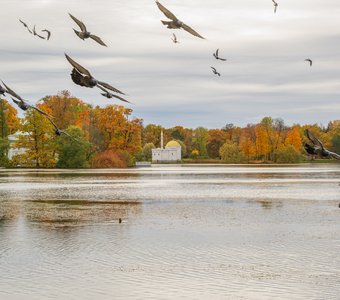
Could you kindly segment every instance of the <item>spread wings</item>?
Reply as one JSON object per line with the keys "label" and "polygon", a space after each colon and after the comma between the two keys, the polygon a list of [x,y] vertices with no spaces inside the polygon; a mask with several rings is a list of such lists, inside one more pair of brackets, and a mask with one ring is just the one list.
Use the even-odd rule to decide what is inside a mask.
{"label": "spread wings", "polygon": [[157,0],[156,3],[158,7],[163,13],[166,17],[174,21],[177,21],[178,20],[176,16],[166,8],[160,3]]}
{"label": "spread wings", "polygon": [[69,15],[76,23],[80,28],[82,32],[86,32],[87,30],[85,24],[81,21],[79,20],[69,13]]}

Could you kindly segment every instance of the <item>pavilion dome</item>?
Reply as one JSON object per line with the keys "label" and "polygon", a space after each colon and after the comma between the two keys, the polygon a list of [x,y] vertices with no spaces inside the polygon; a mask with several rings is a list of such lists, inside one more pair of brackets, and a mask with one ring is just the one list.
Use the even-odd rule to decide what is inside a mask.
{"label": "pavilion dome", "polygon": [[169,141],[166,145],[166,147],[181,147],[181,146],[177,141],[173,140]]}

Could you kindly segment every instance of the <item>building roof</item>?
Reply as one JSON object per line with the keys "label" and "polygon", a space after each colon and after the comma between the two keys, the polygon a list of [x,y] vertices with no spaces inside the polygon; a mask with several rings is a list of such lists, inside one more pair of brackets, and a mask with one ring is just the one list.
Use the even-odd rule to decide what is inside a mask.
{"label": "building roof", "polygon": [[169,141],[166,145],[166,147],[181,147],[181,146],[177,141],[173,140]]}

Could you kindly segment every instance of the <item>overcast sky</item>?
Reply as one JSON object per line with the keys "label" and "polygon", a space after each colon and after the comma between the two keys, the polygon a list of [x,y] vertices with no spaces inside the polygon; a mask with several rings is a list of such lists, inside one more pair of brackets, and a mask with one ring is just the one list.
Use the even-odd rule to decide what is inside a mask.
{"label": "overcast sky", "polygon": [[[317,123],[327,125],[328,121],[340,118],[340,2],[335,0],[277,0],[279,5],[277,13],[273,14],[273,4],[271,0],[163,0],[159,1],[180,19],[204,36],[206,40],[199,39],[182,30],[173,31],[163,26],[159,20],[167,20],[152,0],[1,0],[0,20],[1,24],[0,78],[20,95],[33,103],[46,95],[55,94],[66,88],[75,96],[91,104],[104,106],[115,102],[100,96],[98,88],[90,89],[75,85],[69,76],[71,68],[64,56],[64,52],[89,70],[98,79],[109,83],[128,94],[128,100],[135,102],[133,116],[144,119],[144,124],[155,123],[168,127],[178,125],[189,127],[204,126],[210,128],[220,128],[227,123],[243,126],[260,121],[263,116],[282,117],[288,125],[296,123]],[[81,41],[71,29],[78,27],[68,16],[69,12],[85,23],[88,30],[102,38],[109,48],[103,47],[91,40]],[[20,18],[38,30],[47,28],[53,32],[50,41],[41,40],[28,33],[18,20]],[[216,48],[220,48],[220,56],[228,58],[228,62],[216,61],[212,55]],[[181,44],[173,44],[170,38],[174,31]],[[213,75],[209,66],[214,66],[221,74],[221,78]],[[313,68],[304,61],[305,57],[313,59]]]}

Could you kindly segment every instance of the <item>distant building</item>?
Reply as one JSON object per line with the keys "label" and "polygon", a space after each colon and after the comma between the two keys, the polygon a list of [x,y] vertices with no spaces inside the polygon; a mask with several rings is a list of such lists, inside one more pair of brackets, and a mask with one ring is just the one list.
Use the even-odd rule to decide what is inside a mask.
{"label": "distant building", "polygon": [[164,149],[163,147],[163,130],[161,133],[161,146],[160,148],[152,149],[152,162],[156,163],[169,162],[174,162],[181,161],[181,146],[177,141],[173,140],[167,143],[167,144]]}
{"label": "distant building", "polygon": [[8,136],[9,145],[8,158],[10,160],[12,160],[13,157],[20,154],[24,154],[25,153],[27,149],[25,148],[16,148],[15,145],[19,138],[19,136],[26,135],[28,134],[26,132],[26,134],[22,132],[17,132],[13,134]]}

